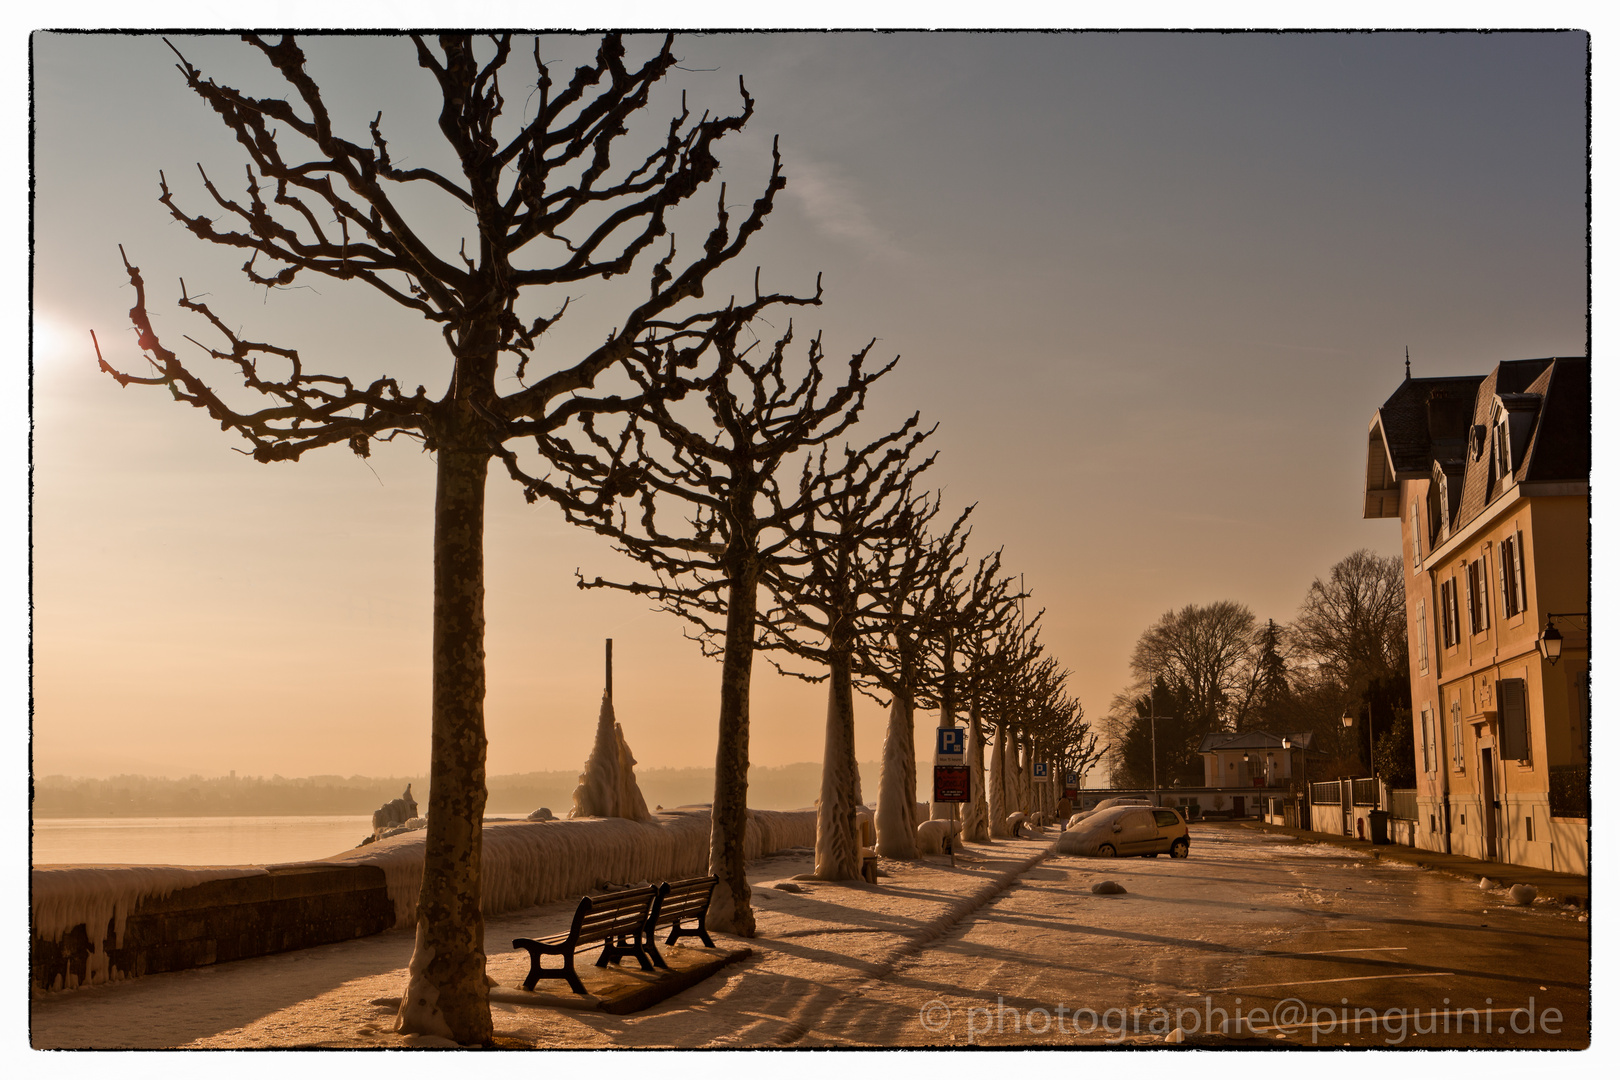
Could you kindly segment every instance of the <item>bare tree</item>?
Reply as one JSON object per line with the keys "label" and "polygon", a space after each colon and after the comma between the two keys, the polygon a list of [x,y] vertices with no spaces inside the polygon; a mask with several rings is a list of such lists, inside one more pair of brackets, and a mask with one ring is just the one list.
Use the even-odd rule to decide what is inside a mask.
{"label": "bare tree", "polygon": [[1344,558],[1332,567],[1326,580],[1316,577],[1310,586],[1291,633],[1296,648],[1350,691],[1359,692],[1373,679],[1406,679],[1408,663],[1403,566],[1399,556],[1382,557],[1364,548]]}
{"label": "bare tree", "polygon": [[[970,580],[954,574],[942,589],[946,602],[939,605],[936,620],[943,632],[938,635],[939,669],[931,684],[936,688],[934,704],[939,710],[941,726],[955,726],[959,699],[967,699],[966,759],[970,778],[969,800],[962,810],[963,839],[987,842],[990,838],[984,759],[985,733],[981,719],[982,681],[989,642],[1011,622],[1016,605],[1025,594],[1013,591],[1011,579],[1001,575],[1001,550],[980,558]],[[967,667],[959,674],[957,670],[957,655],[962,656]],[[947,811],[943,804],[934,803],[933,812],[936,816]]]}
{"label": "bare tree", "polygon": [[[721,879],[711,904],[710,925],[749,937],[755,932],[745,862],[750,684],[754,655],[773,613],[759,609],[759,592],[780,560],[789,557],[794,528],[825,494],[810,486],[782,492],[783,464],[843,435],[859,418],[869,386],[894,366],[864,370],[871,344],[852,355],[843,382],[830,386],[820,339],[810,342],[802,374],[790,379],[787,354],[794,332],[789,326],[763,359],[749,359],[755,346],[739,339],[748,327],[734,325],[705,343],[717,356],[710,374],[688,378],[672,359],[651,354],[628,357],[621,366],[639,401],[616,431],[604,432],[593,416],[583,420],[591,452],[576,452],[560,442],[547,449],[563,472],[570,500],[588,506],[619,492],[618,512],[608,516],[565,508],[572,518],[610,537],[619,549],[653,570],[653,582],[581,579],[581,587],[610,587],[646,596],[692,623],[700,649],[723,662],[709,869]],[[916,418],[868,446],[871,455],[904,443],[916,428]],[[676,404],[684,399],[702,403],[684,410]]]}
{"label": "bare tree", "polygon": [[[244,439],[259,462],[294,461],[313,449],[340,444],[365,457],[375,441],[417,438],[436,458],[431,794],[425,865],[410,982],[400,1008],[398,1029],[487,1044],[491,1035],[480,908],[481,819],[485,801],[483,538],[485,480],[490,459],[500,459],[530,498],[572,496],[525,471],[508,443],[531,436],[541,441],[582,413],[628,408],[627,400],[583,397],[604,370],[637,354],[683,353],[774,305],[818,301],[767,293],[704,312],[688,304],[763,224],[784,181],[779,156],[741,222],[731,221],[723,184],[714,191],[719,208],[695,258],[679,263],[673,238],[660,256],[651,246],[668,232],[671,211],[710,185],[719,166],[715,145],[750,120],[754,103],[743,88],[737,114],[694,117],[683,108],[643,153],[622,137],[676,62],[670,39],[640,65],[628,64],[622,37],[605,36],[595,57],[559,86],[533,46],[532,119],[507,123],[500,77],[514,51],[512,35],[413,37],[416,63],[439,85],[439,125],[460,174],[400,165],[383,135],[380,112],[359,140],[342,137],[296,40],[243,37],[288,85],[285,97],[256,97],[216,82],[180,56],[183,78],[228,127],[248,157],[244,192],[233,199],[203,173],[201,183],[213,205],[206,213],[187,211],[160,173],[160,203],[198,239],[246,252],[245,275],[256,285],[279,290],[313,275],[360,282],[441,329],[448,355],[442,393],[408,392],[386,376],[363,385],[341,375],[307,372],[295,349],[248,339],[181,285],[180,306],[202,318],[217,339],[195,369],[158,340],[139,269],[124,261],[137,298],[130,319],[154,372],[135,376],[101,364],[121,384],[159,385]],[[539,373],[529,369],[539,342],[568,306],[564,295],[536,312],[534,294],[631,272],[640,265],[649,273],[645,293],[627,301],[615,328],[593,349]],[[476,231],[457,251],[439,251],[406,207],[437,197]],[[216,392],[209,368],[222,368],[241,393]]]}
{"label": "bare tree", "polygon": [[1213,731],[1228,723],[1231,706],[1244,700],[1253,676],[1254,616],[1248,607],[1233,601],[1220,601],[1207,605],[1188,605],[1178,611],[1168,611],[1142,634],[1132,654],[1131,669],[1143,689],[1160,676],[1172,683],[1184,682],[1190,690],[1195,707]]}
{"label": "bare tree", "polygon": [[[913,498],[892,535],[878,538],[860,568],[862,587],[875,598],[874,625],[856,638],[858,689],[873,694],[869,681],[889,697],[889,721],[884,740],[875,824],[877,852],[887,858],[916,859],[917,796],[915,708],[929,690],[928,652],[937,641],[949,653],[951,629],[947,614],[956,601],[957,581],[964,569],[958,562],[968,537],[966,522],[973,508],[965,509],[940,537],[929,536],[928,527],[941,509],[938,494]],[[942,696],[946,702],[942,724],[950,723],[950,674],[947,670]]]}
{"label": "bare tree", "polygon": [[[807,463],[800,485],[799,507],[790,530],[796,554],[778,561],[768,579],[776,607],[766,629],[770,647],[825,665],[829,692],[822,788],[817,813],[814,874],[823,880],[845,880],[861,874],[857,814],[861,802],[854,739],[854,671],[858,641],[886,612],[884,602],[867,587],[865,569],[875,546],[907,536],[914,507],[911,493],[916,478],[933,463],[933,455],[917,461],[913,456],[932,428],[900,442],[892,435],[859,449],[845,448],[842,462],[831,462],[825,449],[814,466]],[[777,664],[780,671],[820,679]],[[904,430],[915,427],[915,413]]]}

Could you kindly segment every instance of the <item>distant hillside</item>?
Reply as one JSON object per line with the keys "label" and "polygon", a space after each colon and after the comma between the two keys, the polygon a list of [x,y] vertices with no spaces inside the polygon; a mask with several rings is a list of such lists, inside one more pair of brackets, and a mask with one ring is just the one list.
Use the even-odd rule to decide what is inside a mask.
{"label": "distant hillside", "polygon": [[[54,775],[32,781],[33,814],[37,817],[163,817],[367,814],[401,794],[407,783],[424,811],[429,795],[427,777],[215,777],[157,778],[129,775],[94,780]],[[543,805],[560,817],[569,812],[579,770],[505,774],[489,778],[488,814],[497,815],[525,814]],[[821,764],[799,763],[785,766],[750,768],[750,806],[759,809],[794,809],[814,805],[819,793]],[[637,780],[650,807],[712,802],[713,770],[706,768],[670,769],[637,769]],[[876,800],[879,766],[875,763],[861,763],[862,795],[869,803]],[[926,788],[927,770],[919,768],[920,788]]]}

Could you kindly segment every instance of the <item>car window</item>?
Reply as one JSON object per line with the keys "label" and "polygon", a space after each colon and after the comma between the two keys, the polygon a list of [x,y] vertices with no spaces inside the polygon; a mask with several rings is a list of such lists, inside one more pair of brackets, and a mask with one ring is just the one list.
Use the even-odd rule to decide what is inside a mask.
{"label": "car window", "polygon": [[1144,810],[1123,814],[1120,820],[1122,825],[1128,829],[1149,829],[1154,827],[1150,813]]}
{"label": "car window", "polygon": [[1156,810],[1154,813],[1155,820],[1160,827],[1173,827],[1179,825],[1180,821],[1175,812],[1167,810]]}

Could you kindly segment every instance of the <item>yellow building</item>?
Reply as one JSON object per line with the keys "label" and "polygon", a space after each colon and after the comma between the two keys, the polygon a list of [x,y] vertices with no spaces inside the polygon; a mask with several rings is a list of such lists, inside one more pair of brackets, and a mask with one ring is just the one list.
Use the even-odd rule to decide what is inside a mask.
{"label": "yellow building", "polygon": [[1490,375],[1405,380],[1369,424],[1364,518],[1399,518],[1402,529],[1417,772],[1417,846],[1569,872],[1587,873],[1589,782],[1589,482],[1591,451],[1590,365],[1586,357],[1503,362]]}

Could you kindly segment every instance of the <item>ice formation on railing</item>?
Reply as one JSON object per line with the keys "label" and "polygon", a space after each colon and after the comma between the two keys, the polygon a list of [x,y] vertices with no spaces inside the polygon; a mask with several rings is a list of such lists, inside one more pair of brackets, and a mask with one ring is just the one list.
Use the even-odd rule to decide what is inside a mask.
{"label": "ice formation on railing", "polygon": [[[613,817],[541,822],[489,822],[483,828],[482,909],[487,916],[595,892],[608,883],[673,880],[706,873],[709,855],[709,807],[694,806],[658,813],[646,824]],[[199,867],[65,866],[32,870],[33,932],[45,942],[59,942],[76,926],[83,924],[92,947],[84,982],[103,982],[120,974],[110,970],[108,950],[119,945],[128,916],[147,898],[166,898],[176,890],[216,880],[267,874],[266,867]],[[382,869],[398,927],[413,924],[420,889],[426,834],[415,830],[314,863],[284,865],[376,866]],[[789,847],[809,848],[814,842],[815,811],[750,811],[745,847],[750,860]],[[80,980],[70,976],[69,989]]]}
{"label": "ice formation on railing", "polygon": [[[486,823],[483,834],[482,875],[482,908],[486,916],[583,895],[610,883],[674,880],[706,873],[709,855],[709,807],[703,806],[660,812],[647,824],[618,818],[582,818],[563,821]],[[423,864],[425,833],[411,833],[324,860],[330,863],[379,866],[384,872],[398,927],[414,922]],[[789,847],[810,847],[814,842],[814,811],[750,811],[745,849],[750,859]]]}
{"label": "ice formation on railing", "polygon": [[[128,916],[141,901],[151,898],[164,899],[176,890],[219,880],[262,875],[267,872],[263,867],[73,866],[34,868],[31,874],[32,933],[44,941],[58,944],[75,926],[84,925],[91,948],[84,982],[101,982],[117,976],[109,967],[109,950],[120,944]],[[78,984],[78,977],[70,972],[66,989]]]}

